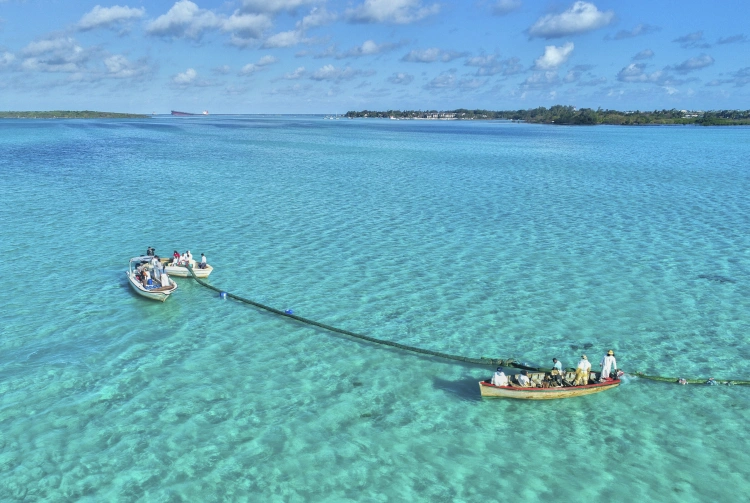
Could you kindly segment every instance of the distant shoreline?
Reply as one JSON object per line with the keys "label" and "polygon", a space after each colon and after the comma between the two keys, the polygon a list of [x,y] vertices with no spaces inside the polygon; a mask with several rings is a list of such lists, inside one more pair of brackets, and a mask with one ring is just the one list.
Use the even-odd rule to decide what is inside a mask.
{"label": "distant shoreline", "polygon": [[507,120],[531,123],[565,125],[685,125],[722,126],[750,125],[750,110],[743,111],[739,110],[698,111],[685,110],[623,111],[584,108],[580,109],[570,106],[556,105],[548,109],[544,107],[524,110],[498,111],[461,109],[442,111],[433,110],[425,111],[402,111],[398,110],[378,111],[349,111],[343,116],[347,118],[382,118],[396,120]]}
{"label": "distant shoreline", "polygon": [[88,111],[0,111],[0,118],[7,119],[90,119],[115,118],[120,119],[124,118],[135,119],[139,119],[150,118],[150,115],[140,114]]}

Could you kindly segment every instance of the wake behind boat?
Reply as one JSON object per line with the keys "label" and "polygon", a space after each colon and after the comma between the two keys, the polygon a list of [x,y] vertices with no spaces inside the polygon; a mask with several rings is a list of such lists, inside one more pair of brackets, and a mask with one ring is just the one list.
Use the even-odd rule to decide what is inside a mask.
{"label": "wake behind boat", "polygon": [[177,289],[177,284],[166,275],[161,274],[161,269],[152,264],[154,256],[138,256],[130,259],[128,271],[126,273],[130,286],[140,295],[147,298],[163,302]]}

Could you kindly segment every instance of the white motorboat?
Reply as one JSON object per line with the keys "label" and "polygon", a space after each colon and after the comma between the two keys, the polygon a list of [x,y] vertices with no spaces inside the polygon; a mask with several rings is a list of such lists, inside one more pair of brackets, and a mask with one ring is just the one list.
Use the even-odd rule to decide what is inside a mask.
{"label": "white motorboat", "polygon": [[[188,269],[185,265],[175,265],[168,259],[161,259],[164,264],[164,268],[168,275],[179,277],[192,277]],[[207,278],[213,270],[213,267],[207,264],[205,268],[200,268],[198,263],[194,260],[190,260],[190,265],[197,278]]]}
{"label": "white motorboat", "polygon": [[[131,286],[138,294],[147,298],[163,302],[177,289],[177,284],[168,277],[168,271],[166,284],[162,284],[161,280],[154,277],[152,267],[150,263],[153,258],[152,256],[141,256],[130,259],[128,271],[126,273],[128,280]],[[148,270],[152,277],[151,284],[143,284],[141,279],[143,270]]]}

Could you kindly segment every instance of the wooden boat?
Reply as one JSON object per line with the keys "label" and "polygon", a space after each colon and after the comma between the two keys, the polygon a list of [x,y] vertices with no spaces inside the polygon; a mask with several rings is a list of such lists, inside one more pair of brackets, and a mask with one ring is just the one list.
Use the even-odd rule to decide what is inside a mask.
{"label": "wooden boat", "polygon": [[[172,265],[169,259],[161,259],[164,264],[164,268],[168,275],[179,277],[191,277],[190,273],[187,267],[183,266]],[[191,260],[190,264],[197,278],[207,278],[213,270],[212,266],[207,264],[205,269],[199,268],[195,260]]]}
{"label": "wooden boat", "polygon": [[136,269],[138,266],[151,267],[147,265],[153,257],[149,256],[141,256],[130,259],[129,269],[126,273],[129,283],[134,290],[140,295],[147,298],[163,302],[177,289],[177,283],[168,278],[168,285],[162,285],[159,280],[153,279],[154,286],[144,286],[136,277]]}
{"label": "wooden boat", "polygon": [[[479,382],[480,391],[481,397],[497,397],[532,400],[543,400],[550,399],[567,398],[597,393],[617,387],[622,381],[619,379],[608,379],[604,381],[581,386],[562,386],[543,388],[545,387],[524,387],[516,385],[502,386],[496,386],[486,381]],[[532,383],[540,383],[544,378],[545,373],[528,373]],[[574,374],[570,371],[565,377],[570,383],[574,378]]]}

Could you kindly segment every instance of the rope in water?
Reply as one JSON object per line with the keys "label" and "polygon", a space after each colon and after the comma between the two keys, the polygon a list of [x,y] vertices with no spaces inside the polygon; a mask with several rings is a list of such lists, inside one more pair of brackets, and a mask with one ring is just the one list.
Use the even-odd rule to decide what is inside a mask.
{"label": "rope in water", "polygon": [[[541,372],[548,372],[552,369],[535,368],[516,361],[512,358],[503,359],[499,358],[475,358],[449,354],[410,346],[391,341],[380,339],[338,328],[286,312],[224,291],[207,283],[196,276],[191,265],[186,266],[192,277],[201,285],[233,299],[290,319],[321,328],[326,330],[377,344],[385,345],[411,352],[472,364],[491,366],[499,366],[524,369]],[[638,377],[655,381],[677,383],[679,378],[646,375],[639,372],[634,373]],[[719,384],[742,385],[750,385],[750,381],[732,380],[715,380]],[[686,379],[686,384],[705,384],[707,379]]]}

